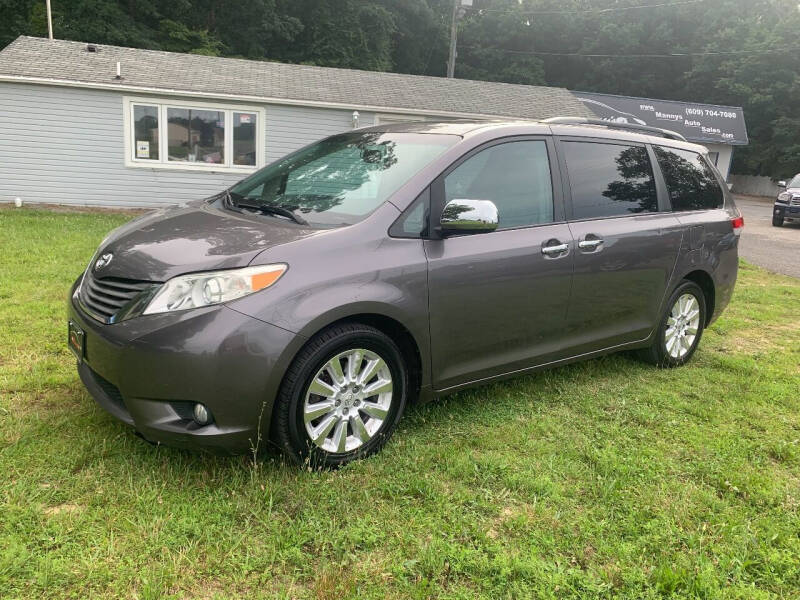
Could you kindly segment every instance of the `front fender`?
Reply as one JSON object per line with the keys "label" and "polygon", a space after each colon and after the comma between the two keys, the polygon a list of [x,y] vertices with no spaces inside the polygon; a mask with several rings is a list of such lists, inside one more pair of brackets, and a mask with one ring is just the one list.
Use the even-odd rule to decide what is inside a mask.
{"label": "front fender", "polygon": [[262,258],[264,262],[286,262],[290,267],[274,286],[230,303],[231,308],[268,323],[295,333],[306,340],[334,322],[359,315],[375,315],[395,321],[408,331],[416,343],[422,363],[422,386],[430,382],[430,353],[428,309],[427,263],[421,239],[390,238],[385,235],[385,229],[360,227],[358,236],[353,230],[345,241],[344,234],[319,236],[267,251]]}

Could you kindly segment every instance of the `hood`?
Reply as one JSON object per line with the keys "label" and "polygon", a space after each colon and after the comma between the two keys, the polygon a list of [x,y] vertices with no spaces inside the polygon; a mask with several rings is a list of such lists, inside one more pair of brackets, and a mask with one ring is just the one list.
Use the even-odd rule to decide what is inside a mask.
{"label": "hood", "polygon": [[98,277],[111,277],[162,282],[184,273],[233,268],[247,266],[255,256],[266,249],[316,234],[322,231],[287,223],[273,217],[258,215],[242,215],[208,205],[166,209],[150,213],[115,230],[101,245],[97,256],[112,254],[112,258],[103,268],[93,270]]}

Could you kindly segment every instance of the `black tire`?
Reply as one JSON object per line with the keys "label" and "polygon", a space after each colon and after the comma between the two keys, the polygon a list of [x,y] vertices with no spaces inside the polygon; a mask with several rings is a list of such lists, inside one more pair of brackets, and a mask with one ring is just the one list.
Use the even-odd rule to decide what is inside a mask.
{"label": "black tire", "polygon": [[[640,352],[640,356],[648,362],[662,368],[672,368],[684,365],[691,359],[700,342],[706,321],[706,307],[705,296],[701,288],[694,282],[687,280],[683,280],[670,296],[654,337],[652,345]],[[688,350],[679,356],[674,356],[668,351],[667,342],[667,332],[670,327],[670,319],[677,300],[687,294],[693,295],[699,306],[699,318],[696,333]]]}
{"label": "black tire", "polygon": [[[358,323],[348,323],[334,326],[317,334],[300,352],[287,371],[276,401],[272,421],[272,434],[275,441],[295,463],[316,469],[336,467],[378,452],[391,436],[404,411],[407,399],[409,375],[402,353],[393,340],[376,328]],[[383,360],[391,375],[391,403],[382,422],[369,439],[353,450],[342,452],[328,451],[315,444],[308,433],[304,419],[304,405],[308,389],[322,368],[337,356],[352,349],[363,349],[376,354]],[[345,434],[356,435],[351,423],[355,415],[351,414],[347,419],[348,424],[344,426]],[[368,425],[371,419],[369,414],[361,414],[360,409],[349,408],[363,421],[366,417]]]}
{"label": "black tire", "polygon": [[784,223],[784,217],[778,216],[773,215],[772,220],[772,225],[776,227],[781,227]]}

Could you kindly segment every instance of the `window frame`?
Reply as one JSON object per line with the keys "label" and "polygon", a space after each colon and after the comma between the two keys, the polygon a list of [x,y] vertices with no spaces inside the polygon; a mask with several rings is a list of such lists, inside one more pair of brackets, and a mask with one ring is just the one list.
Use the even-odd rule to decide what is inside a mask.
{"label": "window frame", "polygon": [[[253,173],[265,165],[265,109],[259,106],[209,102],[184,101],[179,98],[132,96],[124,96],[123,100],[124,154],[124,163],[126,168],[138,168],[226,173],[233,173],[245,175]],[[223,112],[225,125],[223,149],[224,162],[220,164],[212,163],[168,161],[168,125],[167,114],[169,109],[191,109]],[[159,159],[144,159],[136,157],[134,127],[134,106],[152,106],[157,107],[159,144]],[[256,165],[233,165],[233,117],[234,113],[255,114],[257,119],[255,131],[255,139]]]}
{"label": "window frame", "polygon": [[[650,143],[637,140],[630,140],[618,138],[609,138],[582,136],[559,136],[555,138],[559,164],[562,175],[565,203],[566,221],[571,222],[582,222],[598,220],[629,218],[640,218],[668,213],[672,213],[664,180],[654,152]],[[635,146],[645,148],[650,164],[656,191],[657,211],[591,217],[576,219],[573,212],[574,206],[565,150],[563,146],[564,142],[579,142],[623,146]]]}
{"label": "window frame", "polygon": [[[494,146],[509,143],[528,141],[537,141],[544,142],[546,147],[550,173],[553,198],[553,220],[548,223],[540,223],[500,229],[490,232],[486,232],[478,235],[502,234],[504,232],[537,227],[545,227],[566,222],[561,168],[555,148],[553,137],[548,135],[517,135],[498,138],[482,143],[465,152],[444,169],[440,173],[432,182],[430,186],[430,203],[428,233],[423,239],[442,239],[440,228],[440,220],[445,204],[445,180],[448,175],[469,159],[480,152]],[[475,234],[467,233],[458,235],[470,236]],[[454,234],[447,237],[456,237]]]}

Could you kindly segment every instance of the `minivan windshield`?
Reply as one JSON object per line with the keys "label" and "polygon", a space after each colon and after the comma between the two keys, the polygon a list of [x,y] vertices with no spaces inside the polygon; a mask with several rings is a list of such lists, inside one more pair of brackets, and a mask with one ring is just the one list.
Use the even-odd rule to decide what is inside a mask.
{"label": "minivan windshield", "polygon": [[240,182],[230,189],[231,203],[261,208],[265,214],[277,215],[275,208],[291,211],[312,225],[331,227],[352,224],[364,218],[386,200],[409,179],[461,138],[453,135],[414,133],[354,132],[334,136],[302,149],[266,167]]}

